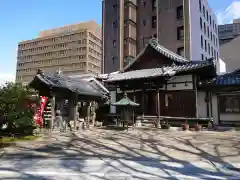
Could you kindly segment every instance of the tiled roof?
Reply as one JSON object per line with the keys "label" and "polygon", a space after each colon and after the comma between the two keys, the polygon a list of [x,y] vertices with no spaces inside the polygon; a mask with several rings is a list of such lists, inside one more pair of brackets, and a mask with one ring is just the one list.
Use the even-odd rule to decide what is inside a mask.
{"label": "tiled roof", "polygon": [[97,97],[102,97],[104,96],[103,91],[100,91],[98,87],[94,84],[84,80],[73,78],[68,77],[58,73],[42,73],[44,72],[37,74],[33,80],[29,85],[34,88],[38,82],[44,83],[46,85],[51,88],[56,88],[68,90],[68,91],[76,93],[80,95],[83,95]]}
{"label": "tiled roof", "polygon": [[146,78],[150,78],[164,76],[173,76],[178,73],[187,71],[201,68],[207,66],[212,65],[212,64],[208,62],[203,62],[205,63],[194,63],[196,64],[190,63],[182,65],[176,65],[161,67],[162,68],[144,69],[119,73],[110,75],[106,82],[119,81],[126,80],[141,79]]}
{"label": "tiled roof", "polygon": [[160,45],[156,39],[151,39],[149,43],[152,47],[165,56],[168,57],[173,60],[176,61],[184,63],[188,63],[190,61],[185,58],[171,51]]}
{"label": "tiled roof", "polygon": [[216,85],[223,86],[236,85],[240,85],[240,70],[238,70],[228,73],[226,73],[222,75],[220,75],[210,80],[204,82],[200,82],[200,85],[204,86],[205,85]]}
{"label": "tiled roof", "polygon": [[123,97],[120,101],[113,103],[112,104],[112,105],[117,106],[139,106],[139,104],[132,101],[126,96],[127,97]]}
{"label": "tiled roof", "polygon": [[161,54],[165,56],[178,63],[184,64],[185,63],[190,63],[188,62],[190,61],[185,58],[167,49],[159,44],[156,39],[152,39],[148,42],[150,43],[138,54],[138,56],[133,59],[131,63],[124,67],[122,71],[124,72],[125,71],[133,65],[145,52],[150,46],[152,48]]}

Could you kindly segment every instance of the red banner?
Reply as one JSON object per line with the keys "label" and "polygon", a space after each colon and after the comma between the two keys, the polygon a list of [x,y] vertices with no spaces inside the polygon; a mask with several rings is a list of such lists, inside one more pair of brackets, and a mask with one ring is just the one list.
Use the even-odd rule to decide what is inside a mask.
{"label": "red banner", "polygon": [[40,96],[40,105],[37,109],[35,113],[34,118],[36,125],[41,126],[43,126],[43,118],[42,118],[44,110],[48,100],[48,98],[44,96]]}

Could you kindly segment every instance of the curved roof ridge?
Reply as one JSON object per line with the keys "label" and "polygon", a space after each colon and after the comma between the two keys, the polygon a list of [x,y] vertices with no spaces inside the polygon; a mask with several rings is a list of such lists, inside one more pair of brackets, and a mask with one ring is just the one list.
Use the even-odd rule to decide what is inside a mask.
{"label": "curved roof ridge", "polygon": [[176,59],[180,59],[179,60],[188,62],[190,61],[185,58],[171,51],[163,46],[159,44],[157,39],[150,39],[149,43],[153,48],[162,53],[166,53],[176,58]]}

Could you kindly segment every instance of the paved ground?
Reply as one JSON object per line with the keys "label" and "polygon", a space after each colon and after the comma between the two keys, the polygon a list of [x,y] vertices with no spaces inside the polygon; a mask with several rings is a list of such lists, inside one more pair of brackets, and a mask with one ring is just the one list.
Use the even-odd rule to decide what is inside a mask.
{"label": "paved ground", "polygon": [[31,143],[19,143],[14,147],[6,148],[0,164],[0,179],[83,179],[182,179],[205,179],[239,179],[240,175],[240,132],[184,132],[153,130],[149,130],[145,131],[141,130],[127,131],[119,131],[95,129],[94,131],[86,130],[80,133],[70,134],[53,134],[42,141]]}

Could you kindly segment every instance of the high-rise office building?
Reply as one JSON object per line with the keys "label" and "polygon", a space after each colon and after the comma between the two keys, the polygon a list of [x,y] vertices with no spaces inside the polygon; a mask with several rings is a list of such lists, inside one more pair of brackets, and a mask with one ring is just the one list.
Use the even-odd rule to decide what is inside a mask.
{"label": "high-rise office building", "polygon": [[239,50],[240,42],[240,19],[233,20],[233,23],[229,24],[219,25],[218,28],[219,33],[220,53],[220,57],[225,61],[226,65],[226,71],[229,72],[235,70],[239,68],[240,60],[239,61],[240,54]]}
{"label": "high-rise office building", "polygon": [[188,58],[191,60],[204,60],[208,58],[214,57],[218,60],[219,48],[217,26],[217,22],[216,17],[209,5],[207,0],[126,0],[102,0],[103,11],[102,15],[103,17],[102,31],[103,35],[103,62],[102,67],[104,73],[107,73],[119,70],[129,63],[143,48],[148,42],[150,38],[157,38],[160,44],[172,51]]}
{"label": "high-rise office building", "polygon": [[89,21],[80,23],[43,31],[41,31],[36,39],[19,42],[18,47],[17,64],[16,73],[16,82],[20,82],[27,83],[31,81],[36,74],[37,69],[40,69],[46,72],[59,71],[66,75],[75,75],[87,73],[89,72],[94,73],[101,73],[102,47],[101,34],[101,28],[95,21]]}

